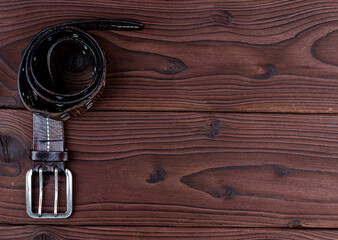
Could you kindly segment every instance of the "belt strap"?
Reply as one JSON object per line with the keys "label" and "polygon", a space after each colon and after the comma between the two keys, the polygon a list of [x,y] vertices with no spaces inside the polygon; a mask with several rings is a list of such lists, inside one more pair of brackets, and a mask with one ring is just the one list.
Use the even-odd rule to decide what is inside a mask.
{"label": "belt strap", "polygon": [[[65,163],[68,159],[68,154],[65,150],[63,122],[84,112],[92,106],[95,99],[103,90],[105,83],[106,67],[104,54],[99,45],[85,30],[143,30],[143,24],[124,20],[90,20],[56,25],[43,30],[35,36],[26,49],[22,57],[18,73],[18,89],[21,100],[27,109],[33,112],[33,148],[31,152],[31,158],[33,162],[33,168],[26,173],[26,205],[28,216],[35,218],[68,218],[72,212],[72,173],[65,167]],[[68,86],[62,86],[55,81],[55,74],[61,74],[51,68],[53,63],[62,61],[56,53],[60,50],[63,54],[68,43],[68,50],[73,48],[79,51],[88,58],[93,71],[89,72],[90,77],[81,89],[66,91]],[[54,173],[55,179],[55,197],[53,213],[42,213],[43,177],[47,173]],[[67,212],[59,214],[57,210],[58,192],[58,173],[64,173],[66,177]],[[32,213],[32,177],[33,173],[39,173],[39,202],[38,213]],[[82,69],[74,69],[77,71]]]}
{"label": "belt strap", "polygon": [[[105,59],[102,50],[98,44],[85,30],[139,30],[143,28],[142,24],[128,21],[110,20],[92,20],[58,25],[47,28],[35,36],[26,49],[23,55],[18,72],[18,90],[22,101],[26,108],[34,113],[59,120],[67,120],[82,113],[91,107],[95,98],[101,93],[105,84],[105,76],[106,72]],[[62,48],[66,43],[71,44],[89,58],[93,66],[92,73],[92,77],[86,87],[77,91],[70,92],[63,92],[61,87],[54,80],[51,64],[53,60],[56,61],[62,61],[62,59],[53,59],[55,51],[62,51]]]}
{"label": "belt strap", "polygon": [[59,171],[64,172],[65,168],[65,163],[68,159],[68,153],[64,151],[64,133],[63,122],[46,117],[39,116],[34,114],[33,117],[33,149],[31,152],[31,158],[33,161],[33,171],[38,172],[40,167],[45,172],[53,173],[56,166]]}

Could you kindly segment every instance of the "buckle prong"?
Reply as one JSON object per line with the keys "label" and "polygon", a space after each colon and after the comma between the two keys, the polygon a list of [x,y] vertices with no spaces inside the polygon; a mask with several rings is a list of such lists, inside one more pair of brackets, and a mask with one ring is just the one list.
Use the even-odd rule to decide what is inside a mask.
{"label": "buckle prong", "polygon": [[55,167],[54,170],[55,187],[54,203],[54,215],[56,218],[57,214],[58,200],[58,167]]}
{"label": "buckle prong", "polygon": [[40,218],[42,214],[42,210],[43,194],[43,170],[41,166],[39,169],[39,200],[38,211],[38,215]]}
{"label": "buckle prong", "polygon": [[29,170],[26,175],[26,207],[27,213],[30,217],[35,218],[45,219],[52,218],[67,218],[71,215],[72,211],[72,175],[69,169],[65,169],[66,181],[66,191],[67,209],[65,213],[58,213],[58,171],[59,171],[58,167],[54,167],[55,186],[54,205],[54,213],[42,213],[43,197],[43,169],[41,166],[38,171],[39,175],[39,196],[38,213],[33,213],[32,208],[32,181],[33,169]]}

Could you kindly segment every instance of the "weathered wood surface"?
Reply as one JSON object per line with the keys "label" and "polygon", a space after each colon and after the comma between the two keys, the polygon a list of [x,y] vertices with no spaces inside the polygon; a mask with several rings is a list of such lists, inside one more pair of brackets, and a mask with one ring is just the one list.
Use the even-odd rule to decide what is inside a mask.
{"label": "weathered wood surface", "polygon": [[[1,143],[0,204],[0,222],[5,224],[42,224],[164,226],[188,226],[291,227],[338,227],[338,169],[337,165],[338,141],[338,116],[316,115],[194,113],[112,112],[90,111],[83,116],[65,123],[66,140],[70,153],[70,160],[68,164],[74,175],[74,213],[70,219],[58,221],[39,221],[31,219],[25,214],[24,184],[25,172],[32,167],[28,155],[31,144],[32,118],[29,112],[21,110],[0,110]],[[52,211],[53,189],[53,180],[47,184],[45,210]]]}
{"label": "weathered wood surface", "polygon": [[[92,33],[104,50],[107,60],[107,84],[103,95],[91,111],[79,118],[66,122],[66,144],[70,152],[71,160],[68,165],[74,175],[74,214],[68,220],[42,221],[30,219],[25,212],[25,174],[32,165],[28,153],[32,146],[32,115],[24,110],[0,110],[0,239],[190,239],[338,239],[337,230],[283,230],[275,227],[338,228],[338,143],[338,116],[330,113],[338,113],[338,46],[338,4],[337,0],[279,1],[262,0],[254,1],[130,1],[99,0],[95,1],[25,1],[0,1],[0,108],[22,108],[16,88],[16,75],[22,52],[35,34],[51,25],[83,19],[114,18],[137,20],[145,24],[145,30],[136,32],[96,31]],[[44,211],[52,211],[53,179],[45,176]],[[64,191],[60,185],[60,205],[64,204]],[[244,227],[274,227],[250,229]]]}
{"label": "weathered wood surface", "polygon": [[269,0],[251,1],[186,1],[182,2],[154,1],[74,1],[70,3],[47,0],[48,1],[1,1],[0,6],[1,19],[0,38],[0,107],[21,107],[16,89],[16,73],[22,52],[32,37],[41,30],[54,24],[82,19],[105,18],[133,19],[144,23],[146,27],[144,31],[136,32],[94,32],[107,57],[108,65],[107,86],[102,99],[94,106],[98,110],[196,111],[270,112],[338,113],[338,68],[337,49],[338,31],[338,4],[337,0],[325,1],[318,0],[300,1],[273,1]]}
{"label": "weathered wood surface", "polygon": [[185,239],[232,240],[251,240],[255,239],[278,240],[284,240],[288,239],[299,240],[336,240],[338,237],[338,230],[304,230],[296,229],[292,230],[282,229],[254,229],[232,228],[187,228],[153,227],[122,227],[100,226],[74,226],[70,227],[44,226],[29,225],[25,226],[12,226],[4,225],[0,227],[0,239],[31,239],[35,240],[88,239],[105,239],[133,240],[137,239],[156,240],[176,239],[181,240]]}

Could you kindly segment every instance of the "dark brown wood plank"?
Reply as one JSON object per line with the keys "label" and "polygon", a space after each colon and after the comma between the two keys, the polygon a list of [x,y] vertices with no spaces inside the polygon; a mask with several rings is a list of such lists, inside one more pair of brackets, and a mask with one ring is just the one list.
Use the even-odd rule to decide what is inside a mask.
{"label": "dark brown wood plank", "polygon": [[32,239],[36,240],[77,239],[126,239],[130,240],[139,239],[156,240],[176,239],[180,240],[187,239],[198,239],[219,240],[223,239],[232,240],[266,239],[283,240],[289,239],[298,240],[336,240],[338,237],[338,230],[308,230],[292,229],[294,230],[263,228],[264,229],[222,228],[186,228],[164,227],[123,227],[101,226],[76,226],[68,227],[27,225],[25,226],[2,225],[0,228],[0,235],[1,239]]}
{"label": "dark brown wood plank", "polygon": [[302,1],[272,1],[268,0],[252,1],[201,1],[197,0],[184,2],[152,1],[105,1],[107,0],[61,2],[49,0],[43,1],[1,1],[0,6],[1,19],[0,36],[0,107],[21,107],[16,89],[16,75],[21,53],[33,35],[50,25],[81,19],[104,18],[118,18],[139,20],[145,24],[146,30],[138,32],[94,32],[107,57],[108,64],[107,87],[101,100],[94,107],[98,110],[136,110],[169,111],[271,112],[338,113],[337,54],[338,23],[337,0],[325,1],[318,0]]}
{"label": "dark brown wood plank", "polygon": [[[0,110],[1,149],[0,154],[0,222],[18,224],[124,225],[155,226],[179,226],[300,227],[338,227],[338,167],[337,162],[338,144],[338,116],[330,115],[241,114],[124,112],[88,112],[83,116],[65,123],[66,145],[70,152],[68,167],[74,173],[74,213],[70,219],[58,221],[38,221],[28,218],[25,212],[24,188],[25,174],[32,164],[28,156],[32,143],[32,118],[30,112],[19,110]],[[53,198],[53,179],[46,182],[45,203],[45,211],[51,211]]]}

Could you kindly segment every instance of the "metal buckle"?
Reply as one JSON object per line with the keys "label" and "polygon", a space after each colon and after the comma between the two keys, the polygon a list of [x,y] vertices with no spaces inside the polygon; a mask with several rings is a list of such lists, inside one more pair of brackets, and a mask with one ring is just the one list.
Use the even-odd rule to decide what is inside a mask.
{"label": "metal buckle", "polygon": [[54,213],[42,213],[42,209],[43,187],[43,171],[41,166],[39,169],[39,198],[38,213],[33,213],[32,208],[32,179],[33,169],[29,170],[26,175],[26,207],[27,213],[30,217],[35,218],[41,219],[60,218],[68,218],[72,213],[72,175],[69,169],[65,169],[66,181],[66,194],[67,204],[66,202],[67,209],[65,213],[57,213],[58,197],[58,169],[56,166],[54,170],[55,182],[54,208]]}

